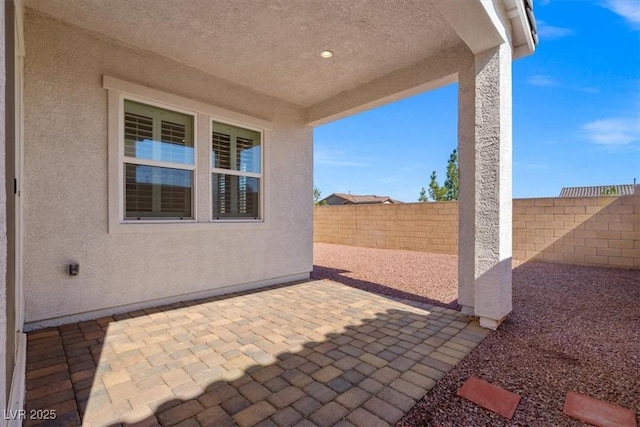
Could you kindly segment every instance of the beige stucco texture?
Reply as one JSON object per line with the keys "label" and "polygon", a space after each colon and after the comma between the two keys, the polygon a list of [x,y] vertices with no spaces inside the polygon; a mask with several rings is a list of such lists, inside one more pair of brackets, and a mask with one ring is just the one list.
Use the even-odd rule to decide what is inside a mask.
{"label": "beige stucco texture", "polygon": [[[7,222],[6,211],[7,195],[4,191],[0,191],[0,224],[4,225],[0,227],[0,278],[0,313],[4,313],[0,318],[0,363],[2,367],[0,370],[0,401],[3,405],[6,401],[8,389],[5,385],[8,384],[7,380],[10,376],[5,368],[7,359],[12,363],[12,358],[7,356],[7,334],[13,334],[14,332],[8,328],[7,318],[11,312],[7,310],[7,285],[6,281],[7,255],[7,235],[5,226]],[[5,114],[6,110],[5,99],[5,80],[3,77],[0,81],[0,160],[0,188],[3,188],[5,184],[5,147],[6,141],[5,124]],[[5,50],[0,48],[0,72],[4,77],[5,73]],[[0,20],[4,29],[5,23],[4,8],[0,13]],[[5,43],[4,30],[1,37],[2,39],[1,43],[3,47]]]}
{"label": "beige stucco texture", "polygon": [[[408,67],[443,50],[463,44],[456,32],[430,0],[405,0],[398,2],[379,0],[350,1],[338,0],[306,1],[253,1],[237,0],[207,1],[181,0],[165,1],[159,6],[157,0],[27,0],[26,5],[49,15],[188,65],[261,92],[307,107],[402,68]],[[335,60],[321,59],[320,52],[330,48],[335,54]]]}
{"label": "beige stucco texture", "polygon": [[[126,305],[134,303],[150,304],[153,300],[201,295],[235,285],[269,283],[304,277],[312,269],[312,173],[312,129],[303,124],[303,112],[295,105],[258,93],[152,53],[128,46],[107,37],[57,20],[27,8],[25,21],[26,55],[25,117],[24,284],[27,324],[75,314],[104,310],[122,311]],[[272,125],[265,151],[265,223],[246,224],[209,224],[207,215],[198,215],[203,227],[179,229],[179,224],[168,231],[110,233],[108,226],[108,146],[107,91],[101,85],[105,75],[267,121]],[[71,261],[80,262],[80,274],[76,278],[67,275],[66,264]],[[198,188],[198,205],[203,212],[208,195]],[[208,164],[197,164],[199,177],[209,174]]]}

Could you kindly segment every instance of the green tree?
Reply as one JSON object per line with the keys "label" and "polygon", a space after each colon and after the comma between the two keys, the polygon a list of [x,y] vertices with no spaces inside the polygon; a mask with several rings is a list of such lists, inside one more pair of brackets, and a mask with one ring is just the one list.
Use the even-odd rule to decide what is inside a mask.
{"label": "green tree", "polygon": [[326,201],[320,201],[321,199],[321,192],[319,188],[315,187],[313,189],[313,198],[314,204],[315,206],[319,206],[326,205]]}
{"label": "green tree", "polygon": [[429,189],[429,194],[431,199],[435,201],[444,201],[447,193],[446,188],[439,185],[437,180],[437,176],[435,171],[433,171],[430,178]]}
{"label": "green tree", "polygon": [[447,170],[447,177],[444,184],[444,188],[446,188],[446,200],[458,200],[459,186],[459,170],[457,149],[454,149],[450,156],[448,163]]}
{"label": "green tree", "polygon": [[[459,190],[459,167],[457,149],[454,149],[450,156],[447,167],[447,176],[443,186],[439,185],[435,171],[432,172],[429,185],[429,195],[432,200],[437,201],[449,201],[458,200]],[[423,187],[420,196],[419,201],[427,201]]]}
{"label": "green tree", "polygon": [[420,193],[418,200],[420,202],[427,202],[428,200],[427,193],[424,187],[422,187]]}
{"label": "green tree", "polygon": [[602,190],[600,195],[605,196],[614,196],[618,194],[617,188],[613,186],[611,186],[607,188]]}

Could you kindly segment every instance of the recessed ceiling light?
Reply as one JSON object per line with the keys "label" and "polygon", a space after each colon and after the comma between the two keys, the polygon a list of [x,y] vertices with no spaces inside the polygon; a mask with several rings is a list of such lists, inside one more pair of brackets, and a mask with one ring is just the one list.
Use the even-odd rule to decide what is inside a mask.
{"label": "recessed ceiling light", "polygon": [[332,58],[334,56],[333,52],[329,50],[326,50],[320,53],[321,57],[327,59]]}

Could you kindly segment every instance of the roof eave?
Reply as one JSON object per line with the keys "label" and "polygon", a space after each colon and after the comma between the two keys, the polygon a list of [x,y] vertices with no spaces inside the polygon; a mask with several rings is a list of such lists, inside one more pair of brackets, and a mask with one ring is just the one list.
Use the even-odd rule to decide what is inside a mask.
{"label": "roof eave", "polygon": [[[504,0],[505,7],[507,12],[507,16],[510,21],[512,28],[512,39],[521,41],[516,45],[514,42],[513,51],[513,60],[532,54],[535,50],[538,43],[536,30],[535,17],[533,13],[533,4],[531,0]],[[510,7],[506,7],[510,4]]]}

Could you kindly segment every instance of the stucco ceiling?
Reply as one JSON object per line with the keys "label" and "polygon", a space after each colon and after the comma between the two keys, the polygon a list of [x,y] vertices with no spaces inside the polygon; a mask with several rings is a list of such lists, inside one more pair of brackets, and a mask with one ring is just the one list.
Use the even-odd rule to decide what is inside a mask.
{"label": "stucco ceiling", "polygon": [[[448,48],[462,44],[462,40],[429,0],[251,0],[28,0],[25,5],[57,18],[166,57],[236,83],[305,107],[310,106],[397,70],[407,67]],[[319,54],[326,49],[336,54],[332,59],[322,59]]]}

